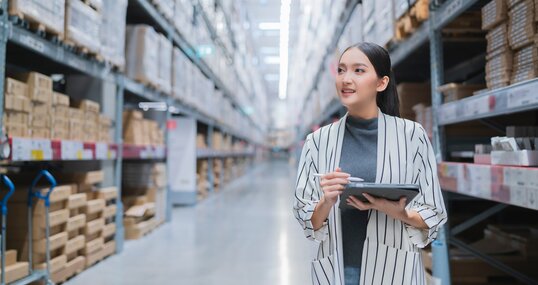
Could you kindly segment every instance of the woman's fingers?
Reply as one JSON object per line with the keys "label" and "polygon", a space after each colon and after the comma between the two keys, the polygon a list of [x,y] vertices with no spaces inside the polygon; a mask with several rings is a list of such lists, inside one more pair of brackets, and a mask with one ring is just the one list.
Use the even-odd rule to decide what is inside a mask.
{"label": "woman's fingers", "polygon": [[345,188],[344,186],[340,184],[335,184],[337,185],[331,185],[323,187],[323,191],[326,192],[332,192],[336,191],[343,192]]}
{"label": "woman's fingers", "polygon": [[361,210],[368,210],[373,208],[371,204],[368,204],[361,201],[353,196],[349,196],[348,201],[349,201],[351,205]]}
{"label": "woman's fingers", "polygon": [[341,172],[332,172],[327,174],[326,174],[321,178],[328,180],[336,178],[349,178],[351,175],[347,173]]}
{"label": "woman's fingers", "polygon": [[341,184],[348,184],[349,182],[350,181],[346,178],[333,178],[335,179],[326,180],[322,180],[320,183],[321,187],[334,185]]}
{"label": "woman's fingers", "polygon": [[375,200],[377,199],[367,193],[363,193],[363,195],[371,204],[375,204],[377,201]]}

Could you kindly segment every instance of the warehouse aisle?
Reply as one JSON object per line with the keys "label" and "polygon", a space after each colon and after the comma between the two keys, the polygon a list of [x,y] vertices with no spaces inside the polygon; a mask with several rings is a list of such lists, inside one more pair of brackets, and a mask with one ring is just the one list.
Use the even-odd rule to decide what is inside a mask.
{"label": "warehouse aisle", "polygon": [[243,284],[308,284],[310,271],[308,261],[313,257],[312,244],[305,239],[291,211],[295,170],[285,161],[271,161],[258,166],[245,176],[233,182],[219,193],[211,197],[195,207],[174,208],[172,223],[163,226],[142,240],[134,241],[127,241],[123,253],[109,258],[66,283],[70,285],[95,284],[187,284],[191,285],[228,284],[238,285]]}

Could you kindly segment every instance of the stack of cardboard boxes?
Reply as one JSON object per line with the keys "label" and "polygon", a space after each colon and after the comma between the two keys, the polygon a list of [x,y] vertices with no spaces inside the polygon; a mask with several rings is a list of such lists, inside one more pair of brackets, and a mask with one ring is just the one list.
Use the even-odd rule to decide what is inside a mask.
{"label": "stack of cardboard boxes", "polygon": [[[6,272],[5,281],[9,283],[16,281],[25,277],[29,274],[29,269],[28,262],[22,262],[18,261],[18,256],[16,250],[6,250],[5,258],[6,262],[6,266],[5,268]],[[2,276],[2,272],[0,272],[0,277]],[[0,264],[1,266],[1,261]]]}
{"label": "stack of cardboard boxes", "polygon": [[489,89],[494,89],[537,77],[538,73],[536,62],[538,62],[538,54],[536,40],[537,36],[536,29],[536,4],[534,0],[515,1],[493,0],[482,8],[482,28],[489,31],[486,37],[488,42],[487,49],[486,80]]}
{"label": "stack of cardboard boxes", "polygon": [[3,124],[5,128],[5,132],[10,136],[21,137],[26,137],[30,136],[28,126],[30,121],[31,103],[28,97],[28,86],[24,83],[10,78],[6,78],[5,85],[4,108],[5,108],[3,120]]}
{"label": "stack of cardboard boxes", "polygon": [[77,114],[83,116],[82,127],[83,127],[82,140],[87,141],[96,141],[100,136],[100,128],[99,124],[100,120],[100,106],[98,103],[88,100],[73,100],[72,106],[81,111]]}
{"label": "stack of cardboard boxes", "polygon": [[128,144],[141,145],[164,145],[164,133],[159,127],[157,122],[152,120],[144,119],[142,112],[135,110],[128,110],[123,112],[123,134],[124,142]]}
{"label": "stack of cardboard boxes", "polygon": [[197,195],[199,200],[206,198],[208,194],[209,183],[208,178],[208,168],[209,164],[208,160],[197,160]]}
{"label": "stack of cardboard boxes", "polygon": [[51,136],[52,139],[61,139],[59,140],[69,139],[69,123],[70,119],[69,116],[69,112],[70,98],[66,95],[60,93],[54,92],[53,95],[51,121],[52,119]]}

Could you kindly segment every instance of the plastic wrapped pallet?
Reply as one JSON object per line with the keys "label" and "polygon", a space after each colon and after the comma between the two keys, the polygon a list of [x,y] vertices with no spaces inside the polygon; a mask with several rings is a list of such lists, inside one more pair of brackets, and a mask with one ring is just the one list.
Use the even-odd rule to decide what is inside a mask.
{"label": "plastic wrapped pallet", "polygon": [[185,61],[187,60],[185,56],[179,48],[175,47],[173,49],[173,54],[172,77],[172,93],[174,98],[182,99],[184,95],[185,89],[184,75],[186,72],[186,65]]}
{"label": "plastic wrapped pallet", "polygon": [[127,76],[138,81],[154,86],[157,86],[159,81],[158,73],[159,45],[159,36],[151,26],[145,25],[137,25],[133,26],[127,26],[126,41],[126,72]]}
{"label": "plastic wrapped pallet", "polygon": [[482,29],[488,30],[494,27],[498,24],[506,20],[508,15],[507,14],[507,6],[505,0],[493,0],[482,8]]}
{"label": "plastic wrapped pallet", "polygon": [[100,38],[99,33],[101,22],[101,14],[80,0],[67,0],[65,22],[65,38],[67,42],[71,42],[77,46],[82,47],[93,53],[98,53],[100,49]]}
{"label": "plastic wrapped pallet", "polygon": [[374,38],[374,42],[382,46],[384,46],[391,41],[395,34],[395,24],[394,13],[393,9],[392,0],[377,0],[375,4],[375,8],[376,10],[374,18],[376,23],[375,26],[376,34]]}
{"label": "plastic wrapped pallet", "polygon": [[65,4],[65,0],[9,0],[9,14],[22,17],[32,23],[37,23],[45,26],[47,31],[56,34],[61,38],[63,38],[64,30]]}
{"label": "plastic wrapped pallet", "polygon": [[394,6],[395,18],[398,19],[402,17],[414,4],[417,1],[415,0],[394,0]]}
{"label": "plastic wrapped pallet", "polygon": [[509,42],[512,49],[518,49],[523,47],[529,44],[533,43],[536,32],[536,28],[534,20],[534,4],[533,0],[527,0],[519,3],[512,8],[509,12],[509,23],[508,28]]}
{"label": "plastic wrapped pallet", "polygon": [[173,46],[171,42],[163,35],[159,33],[159,88],[167,94],[171,95],[172,75],[172,60]]}
{"label": "plastic wrapped pallet", "polygon": [[102,11],[102,22],[100,29],[101,50],[100,52],[104,59],[110,62],[121,70],[123,70],[125,66],[125,36],[126,26],[127,0],[115,0],[113,1],[105,1]]}

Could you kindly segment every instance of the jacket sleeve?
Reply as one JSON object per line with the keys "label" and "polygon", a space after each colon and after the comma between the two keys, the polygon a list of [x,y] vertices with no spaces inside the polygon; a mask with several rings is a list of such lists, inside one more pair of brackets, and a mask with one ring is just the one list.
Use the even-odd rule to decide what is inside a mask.
{"label": "jacket sleeve", "polygon": [[322,227],[315,231],[311,219],[315,208],[321,197],[321,192],[319,188],[319,181],[315,179],[313,173],[317,173],[318,169],[313,160],[311,144],[312,142],[312,135],[308,135],[308,136],[303,147],[298,168],[293,211],[296,218],[303,229],[305,236],[310,240],[320,242],[326,240],[329,234],[328,227],[328,221],[325,221]]}
{"label": "jacket sleeve", "polygon": [[420,248],[424,248],[436,238],[438,231],[444,224],[447,220],[447,215],[438,177],[437,164],[431,143],[428,138],[425,131],[422,126],[418,125],[417,130],[417,153],[414,154],[415,159],[414,163],[417,170],[416,177],[414,182],[419,184],[420,188],[420,193],[413,201],[409,210],[415,210],[422,218],[429,228],[427,229],[418,229],[408,225],[407,228],[410,235],[411,242]]}

